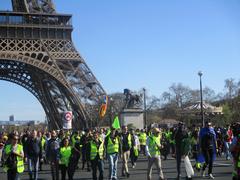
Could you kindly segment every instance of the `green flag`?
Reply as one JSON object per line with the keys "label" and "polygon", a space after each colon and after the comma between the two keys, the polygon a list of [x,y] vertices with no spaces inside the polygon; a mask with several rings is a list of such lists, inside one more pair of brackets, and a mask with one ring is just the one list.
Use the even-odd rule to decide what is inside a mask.
{"label": "green flag", "polygon": [[120,129],[120,124],[118,116],[116,116],[112,125],[112,127],[116,129]]}

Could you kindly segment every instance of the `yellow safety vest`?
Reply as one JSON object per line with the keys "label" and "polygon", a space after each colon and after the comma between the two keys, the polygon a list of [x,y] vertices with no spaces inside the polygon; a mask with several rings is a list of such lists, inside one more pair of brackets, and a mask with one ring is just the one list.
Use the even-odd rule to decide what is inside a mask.
{"label": "yellow safety vest", "polygon": [[145,133],[140,133],[139,138],[140,145],[146,145],[147,134]]}
{"label": "yellow safety vest", "polygon": [[107,154],[112,154],[120,152],[119,151],[119,141],[117,137],[115,139],[115,143],[114,145],[110,137],[108,139],[107,150]]}
{"label": "yellow safety vest", "polygon": [[98,149],[97,146],[95,142],[93,141],[90,142],[91,147],[90,156],[90,160],[94,160],[96,158],[97,154],[99,154],[99,158],[102,159],[103,159],[104,149],[104,145],[103,141],[100,141],[101,144],[100,145]]}
{"label": "yellow safety vest", "polygon": [[128,144],[131,149],[132,143],[131,134],[128,134]]}
{"label": "yellow safety vest", "polygon": [[46,141],[44,137],[42,137],[41,140],[41,148],[44,149]]}
{"label": "yellow safety vest", "polygon": [[[24,171],[24,161],[22,157],[17,156],[17,172],[19,173],[23,173]],[[6,145],[5,150],[4,149],[6,155],[10,155],[10,154],[12,150],[12,145],[10,144],[8,145]],[[17,148],[16,152],[20,154],[23,150],[23,146],[19,144],[17,144]],[[10,167],[6,167],[5,165],[4,170],[6,173],[7,171],[9,168]]]}
{"label": "yellow safety vest", "polygon": [[150,155],[153,156],[160,155],[160,151],[158,147],[159,145],[160,147],[160,135],[157,137],[153,135],[152,134],[149,138],[149,144],[148,146]]}
{"label": "yellow safety vest", "polygon": [[69,147],[64,147],[60,148],[60,164],[68,166],[69,162],[69,159],[71,155],[71,150],[72,150],[71,146],[67,146]]}

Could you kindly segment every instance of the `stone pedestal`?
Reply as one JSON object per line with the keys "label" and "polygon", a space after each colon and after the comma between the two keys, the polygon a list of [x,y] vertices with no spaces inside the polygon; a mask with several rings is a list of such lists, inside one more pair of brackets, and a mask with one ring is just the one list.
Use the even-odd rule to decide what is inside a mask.
{"label": "stone pedestal", "polygon": [[143,129],[144,127],[144,113],[142,109],[124,109],[121,113],[120,118],[121,121],[121,125],[126,125],[126,126],[131,124],[133,126],[138,129]]}

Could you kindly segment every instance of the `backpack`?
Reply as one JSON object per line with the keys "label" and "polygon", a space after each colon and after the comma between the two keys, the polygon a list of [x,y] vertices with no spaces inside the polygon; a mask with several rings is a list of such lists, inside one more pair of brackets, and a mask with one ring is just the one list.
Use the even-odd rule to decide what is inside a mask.
{"label": "backpack", "polygon": [[203,136],[202,141],[202,145],[203,149],[213,149],[214,145],[214,134],[210,132],[208,132]]}

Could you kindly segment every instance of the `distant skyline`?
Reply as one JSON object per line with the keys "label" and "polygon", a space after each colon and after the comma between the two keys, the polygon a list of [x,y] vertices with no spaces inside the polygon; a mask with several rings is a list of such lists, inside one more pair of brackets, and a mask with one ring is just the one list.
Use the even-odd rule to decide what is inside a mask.
{"label": "distant skyline", "polygon": [[[197,74],[199,70],[203,71],[203,86],[208,86],[218,93],[224,91],[224,80],[228,78],[240,79],[240,25],[239,21],[240,17],[240,0],[234,0],[229,1],[223,0],[198,0],[194,1],[190,0],[120,0],[116,1],[108,0],[77,0],[62,1],[60,0],[54,0],[58,13],[64,13],[73,14],[73,40],[78,50],[102,85],[107,93],[122,92],[124,88],[128,88],[132,90],[138,90],[145,87],[150,95],[160,96],[162,92],[167,91],[169,86],[176,81],[195,89],[199,89],[199,78]],[[0,120],[8,120],[10,114],[14,114],[16,119],[37,119],[45,120],[45,115],[43,109],[34,96],[21,87],[11,83],[0,81]],[[0,10],[11,10],[11,0],[4,0],[0,5]]]}

